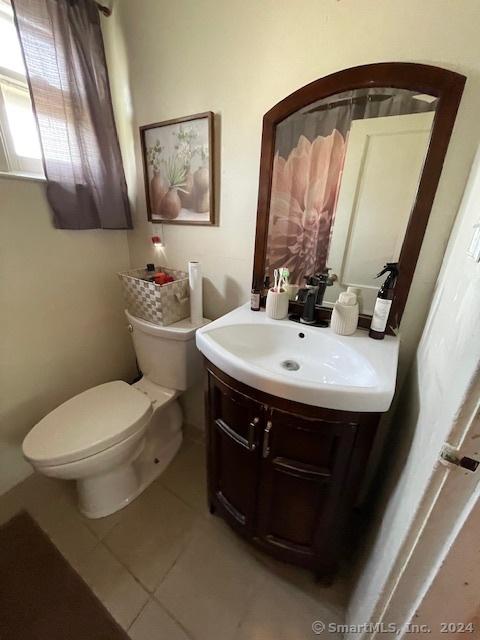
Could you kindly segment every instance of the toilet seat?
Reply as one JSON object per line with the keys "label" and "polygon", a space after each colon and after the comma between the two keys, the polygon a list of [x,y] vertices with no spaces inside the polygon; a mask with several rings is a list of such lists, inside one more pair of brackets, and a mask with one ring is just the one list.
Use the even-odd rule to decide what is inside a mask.
{"label": "toilet seat", "polygon": [[37,466],[57,465],[77,461],[102,451],[124,440],[147,425],[152,413],[152,404],[147,396],[123,381],[114,381],[94,387],[70,399],[45,416],[28,434],[23,443],[23,451],[26,458]]}

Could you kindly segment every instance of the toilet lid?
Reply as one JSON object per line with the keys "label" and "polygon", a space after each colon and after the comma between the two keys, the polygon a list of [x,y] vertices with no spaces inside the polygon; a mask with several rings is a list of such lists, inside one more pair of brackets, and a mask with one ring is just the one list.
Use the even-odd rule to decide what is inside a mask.
{"label": "toilet lid", "polygon": [[57,465],[78,460],[103,450],[125,439],[145,425],[152,412],[151,403],[147,396],[123,381],[114,381],[94,387],[70,399],[45,416],[28,434],[23,443],[23,451],[26,458],[35,463],[42,465]]}

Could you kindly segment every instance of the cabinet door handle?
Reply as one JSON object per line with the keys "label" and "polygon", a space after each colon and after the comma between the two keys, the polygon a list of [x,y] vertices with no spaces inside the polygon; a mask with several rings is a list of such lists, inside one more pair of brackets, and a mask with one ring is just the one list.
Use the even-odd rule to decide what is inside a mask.
{"label": "cabinet door handle", "polygon": [[239,434],[227,424],[220,418],[216,418],[215,423],[216,427],[235,442],[250,451],[255,450],[256,446],[254,439],[255,435],[254,428],[258,421],[257,422],[253,421],[249,426],[248,433],[248,439],[243,437]]}
{"label": "cabinet door handle", "polygon": [[263,449],[262,453],[263,457],[264,458],[268,458],[270,451],[269,438],[270,440],[270,432],[273,426],[271,421],[267,421],[267,422],[266,426],[264,430]]}
{"label": "cabinet door handle", "polygon": [[249,423],[248,434],[248,448],[252,451],[256,449],[255,438],[255,428],[257,424],[258,424],[260,419],[256,417]]}

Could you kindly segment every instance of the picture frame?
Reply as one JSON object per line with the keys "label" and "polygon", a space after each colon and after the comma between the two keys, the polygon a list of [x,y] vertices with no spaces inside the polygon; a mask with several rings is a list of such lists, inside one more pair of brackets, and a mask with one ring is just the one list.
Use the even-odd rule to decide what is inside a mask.
{"label": "picture frame", "polygon": [[215,212],[215,196],[213,155],[214,151],[213,122],[214,113],[209,111],[175,119],[144,125],[139,128],[140,136],[148,220],[159,223],[197,225],[214,225],[216,217]]}

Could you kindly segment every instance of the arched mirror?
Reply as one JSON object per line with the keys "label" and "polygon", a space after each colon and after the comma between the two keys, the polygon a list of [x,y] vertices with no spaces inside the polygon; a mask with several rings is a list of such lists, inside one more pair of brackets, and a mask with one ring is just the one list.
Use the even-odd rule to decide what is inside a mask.
{"label": "arched mirror", "polygon": [[[259,284],[277,268],[288,267],[291,283],[301,288],[306,279],[330,269],[327,286],[317,312],[319,317],[327,317],[340,292],[351,286],[360,291],[362,303],[360,325],[368,328],[379,286],[375,277],[386,262],[398,262],[400,273],[390,316],[389,330],[393,331],[400,324],[466,77],[441,68],[409,63],[379,63],[340,71],[303,87],[280,102],[264,115],[255,252],[254,279]],[[292,309],[301,310],[301,301],[291,303]]]}

